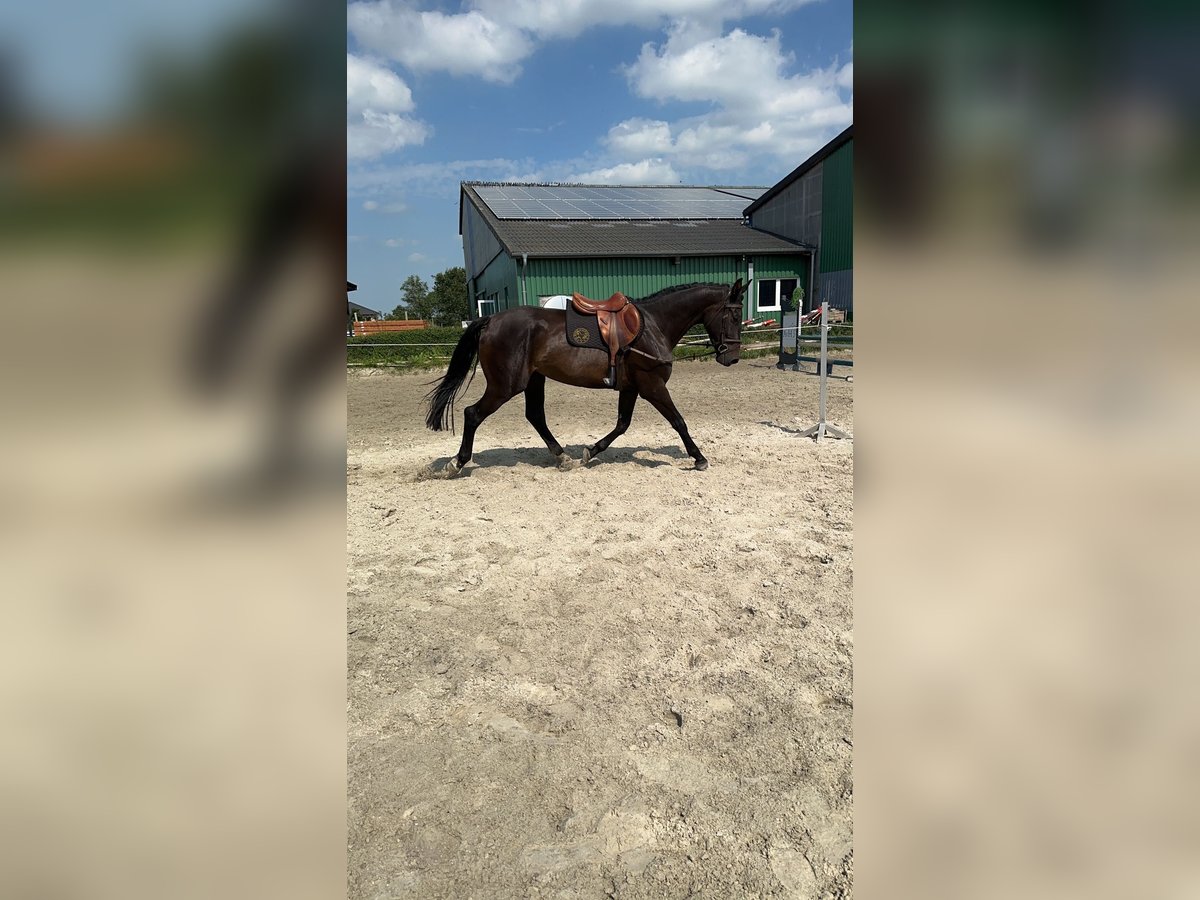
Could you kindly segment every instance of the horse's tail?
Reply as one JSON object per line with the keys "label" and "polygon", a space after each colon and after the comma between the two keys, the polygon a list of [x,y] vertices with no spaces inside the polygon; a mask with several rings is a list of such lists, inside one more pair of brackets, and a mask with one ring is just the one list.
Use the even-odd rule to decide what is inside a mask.
{"label": "horse's tail", "polygon": [[442,431],[449,427],[453,429],[454,423],[453,411],[456,398],[469,386],[470,382],[463,384],[468,375],[473,379],[476,366],[481,333],[488,322],[489,316],[473,321],[467,328],[454,349],[446,374],[437,381],[437,386],[424,398],[427,405],[426,426],[433,431]]}

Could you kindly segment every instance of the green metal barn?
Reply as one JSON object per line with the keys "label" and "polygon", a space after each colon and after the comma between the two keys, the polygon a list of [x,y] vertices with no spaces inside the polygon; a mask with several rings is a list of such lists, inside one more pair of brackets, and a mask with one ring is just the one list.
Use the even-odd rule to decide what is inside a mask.
{"label": "green metal barn", "polygon": [[807,294],[814,247],[747,226],[742,211],[769,189],[765,187],[599,186],[463,182],[460,191],[460,226],[474,317],[522,305],[544,305],[551,297],[578,292],[594,298],[606,298],[618,290],[636,300],[669,286],[697,282],[732,283],[739,278],[753,284],[745,302],[745,317],[777,317],[784,301],[799,284]]}
{"label": "green metal barn", "polygon": [[853,311],[853,129],[851,125],[747,207],[745,212],[753,228],[814,247],[816,293],[806,299],[804,312],[826,299],[832,307]]}
{"label": "green metal barn", "polygon": [[830,305],[853,312],[853,126],[849,127],[772,187],[615,186],[462,182],[459,222],[474,317],[521,305],[543,305],[553,296],[577,292],[603,299],[618,290],[635,299],[669,286],[697,282],[732,282],[741,277],[749,286],[744,303],[745,318],[780,317],[797,285],[804,289],[803,313],[826,299]]}

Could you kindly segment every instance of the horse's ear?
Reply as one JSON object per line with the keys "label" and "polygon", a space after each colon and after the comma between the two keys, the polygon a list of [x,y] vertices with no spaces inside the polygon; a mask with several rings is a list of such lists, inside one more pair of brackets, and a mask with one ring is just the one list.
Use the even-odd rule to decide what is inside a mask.
{"label": "horse's ear", "polygon": [[744,289],[741,278],[739,277],[732,286],[730,293],[730,298],[735,299],[739,298]]}

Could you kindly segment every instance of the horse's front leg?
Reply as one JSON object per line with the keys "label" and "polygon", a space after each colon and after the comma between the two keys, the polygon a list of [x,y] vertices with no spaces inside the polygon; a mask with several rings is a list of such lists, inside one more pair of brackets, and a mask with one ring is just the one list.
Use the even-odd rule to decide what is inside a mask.
{"label": "horse's front leg", "polygon": [[613,430],[603,437],[593,446],[585,449],[584,456],[582,462],[585,464],[609,447],[613,440],[625,433],[631,423],[633,411],[639,393],[634,386],[621,389],[619,396],[618,413],[617,422]]}
{"label": "horse's front leg", "polygon": [[708,461],[701,452],[689,434],[685,421],[675,406],[670,396],[665,382],[660,379],[656,379],[648,383],[643,382],[639,389],[640,394],[657,409],[679,434],[688,453],[695,461],[695,469],[702,471],[708,468]]}

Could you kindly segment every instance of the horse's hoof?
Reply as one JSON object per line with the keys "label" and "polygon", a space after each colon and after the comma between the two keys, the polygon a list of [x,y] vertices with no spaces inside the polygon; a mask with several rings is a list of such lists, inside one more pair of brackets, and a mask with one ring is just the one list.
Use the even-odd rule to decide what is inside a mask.
{"label": "horse's hoof", "polygon": [[707,469],[709,465],[708,459],[701,459],[696,461],[694,468],[698,471],[703,471]]}
{"label": "horse's hoof", "polygon": [[585,466],[594,458],[589,449],[585,448],[583,454],[583,456],[579,464]]}
{"label": "horse's hoof", "polygon": [[557,455],[556,456],[558,470],[567,471],[572,469],[579,465],[579,462],[564,452]]}
{"label": "horse's hoof", "polygon": [[447,478],[452,478],[458,475],[462,471],[462,466],[458,464],[455,458],[451,458],[443,469],[444,476]]}

